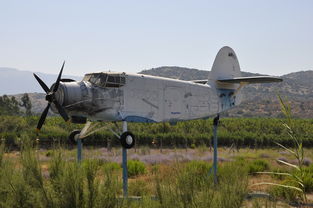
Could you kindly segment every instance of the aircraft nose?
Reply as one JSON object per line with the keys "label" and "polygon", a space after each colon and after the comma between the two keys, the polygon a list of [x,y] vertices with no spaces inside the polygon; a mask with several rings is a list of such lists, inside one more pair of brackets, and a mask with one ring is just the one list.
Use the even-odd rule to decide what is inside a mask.
{"label": "aircraft nose", "polygon": [[60,82],[58,90],[55,92],[54,98],[59,104],[63,106],[64,100],[64,90],[65,86],[64,85],[62,82]]}
{"label": "aircraft nose", "polygon": [[[66,82],[62,82],[62,80],[59,84],[58,90],[55,93],[53,99],[54,99],[59,102],[58,103],[64,107],[67,107],[67,105],[72,104],[76,101],[76,102],[81,100],[82,94],[80,82],[74,81]],[[53,88],[54,84],[50,87]],[[46,99],[48,99],[47,96]]]}

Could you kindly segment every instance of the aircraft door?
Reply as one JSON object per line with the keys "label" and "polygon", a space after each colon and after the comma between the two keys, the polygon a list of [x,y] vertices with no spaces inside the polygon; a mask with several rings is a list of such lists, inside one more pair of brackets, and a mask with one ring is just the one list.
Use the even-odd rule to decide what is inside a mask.
{"label": "aircraft door", "polygon": [[185,92],[184,88],[178,87],[167,87],[165,88],[164,97],[164,120],[179,120],[184,119],[186,112],[185,113],[184,103],[184,99],[183,97]]}

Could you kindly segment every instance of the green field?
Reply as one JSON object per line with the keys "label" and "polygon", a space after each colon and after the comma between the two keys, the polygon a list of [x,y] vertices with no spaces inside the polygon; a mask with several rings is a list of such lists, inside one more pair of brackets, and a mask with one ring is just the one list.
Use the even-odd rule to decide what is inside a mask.
{"label": "green field", "polygon": [[[294,146],[293,140],[288,136],[288,132],[283,125],[285,119],[263,118],[222,118],[218,132],[219,146],[232,146],[238,148],[248,147],[251,148],[265,148],[278,146],[273,142],[278,142],[287,146]],[[128,129],[134,133],[136,137],[138,146],[148,146],[154,148],[168,147],[171,148],[193,148],[201,146],[210,146],[212,142],[212,119],[206,120],[198,120],[183,122],[178,122],[175,126],[168,123],[151,124],[129,123]],[[0,138],[5,141],[8,146],[12,148],[19,146],[19,142],[25,137],[37,138],[42,147],[51,147],[54,143],[70,144],[68,140],[68,136],[71,131],[75,129],[81,129],[83,125],[78,125],[66,123],[59,117],[49,117],[46,122],[41,132],[37,136],[35,129],[39,118],[35,116],[29,117],[7,116],[0,116]],[[292,124],[295,133],[302,142],[304,147],[313,147],[313,119],[295,119]],[[106,147],[109,145],[119,147],[119,142],[113,134],[109,131],[102,131],[88,137],[84,143],[86,145]],[[112,123],[101,123],[114,129],[115,125]],[[116,124],[121,127],[120,123]]]}

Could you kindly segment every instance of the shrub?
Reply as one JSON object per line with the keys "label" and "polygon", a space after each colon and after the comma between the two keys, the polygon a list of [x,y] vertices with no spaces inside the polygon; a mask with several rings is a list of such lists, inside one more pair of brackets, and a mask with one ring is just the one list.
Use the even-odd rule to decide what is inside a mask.
{"label": "shrub", "polygon": [[147,186],[147,182],[145,181],[139,180],[135,180],[137,181],[130,182],[129,185],[129,195],[136,196],[142,196],[147,195],[149,191]]}
{"label": "shrub", "polygon": [[269,169],[269,165],[267,161],[259,159],[257,160],[253,160],[253,161],[249,163],[248,168],[249,175],[250,174],[256,174],[256,172],[261,172]]}
{"label": "shrub", "polygon": [[[196,207],[201,208],[210,207],[214,208],[221,207],[226,208],[241,207],[247,191],[248,178],[246,170],[236,164],[238,163],[233,162],[222,165],[219,170],[219,183],[215,186],[213,182],[213,177],[208,175],[208,168],[206,164],[195,161],[188,164],[183,168],[176,168],[176,170],[165,178],[157,177],[156,186],[157,197],[159,198],[160,207]],[[187,171],[188,166],[195,167],[201,174],[205,174],[206,177],[199,177],[195,175],[197,171]]]}
{"label": "shrub", "polygon": [[107,171],[111,172],[116,171],[121,169],[121,168],[120,164],[119,164],[115,162],[107,162],[103,164],[104,170]]}
{"label": "shrub", "polygon": [[188,162],[186,165],[185,171],[188,172],[193,175],[199,177],[206,175],[208,175],[209,171],[212,165],[207,162],[203,161],[190,161],[192,162]]}
{"label": "shrub", "polygon": [[98,198],[99,190],[99,179],[97,178],[97,174],[100,168],[100,161],[98,160],[87,160],[85,161],[84,162],[84,168],[86,176],[87,182],[87,207],[91,207],[89,208],[95,207],[96,201],[97,196]]}
{"label": "shrub", "polygon": [[146,172],[146,167],[144,163],[140,161],[136,160],[129,160],[127,164],[128,174],[129,177],[133,177],[145,174]]}
{"label": "shrub", "polygon": [[308,167],[304,167],[303,170],[304,174],[303,179],[303,183],[305,192],[308,193],[313,192],[313,164],[312,164]]}
{"label": "shrub", "polygon": [[303,183],[305,192],[308,193],[313,192],[313,173],[307,173],[309,174],[305,174],[305,176],[303,178]]}
{"label": "shrub", "polygon": [[[294,189],[284,187],[280,186],[272,186],[268,193],[272,194],[270,195],[276,199],[284,199],[290,202],[297,200],[299,197],[299,191],[298,191]],[[293,183],[289,180],[284,180],[281,184],[281,185],[292,186],[297,186],[297,184]]]}
{"label": "shrub", "polygon": [[100,183],[98,198],[98,202],[96,207],[107,208],[122,207],[118,204],[120,202],[117,197],[120,193],[120,189],[121,185],[118,181],[118,180],[117,176],[112,174],[112,170],[104,168],[103,171],[104,178],[102,183]]}
{"label": "shrub", "polygon": [[275,179],[282,180],[284,180],[286,177],[287,176],[283,174],[287,172],[287,170],[279,168],[276,168],[272,170],[273,175],[272,173],[271,176],[271,177]]}
{"label": "shrub", "polygon": [[236,162],[230,162],[222,166],[219,170],[219,183],[217,188],[219,189],[217,201],[217,206],[215,207],[232,208],[236,208],[242,207],[242,204],[247,194],[248,181],[247,172],[246,168],[243,168],[239,166]]}

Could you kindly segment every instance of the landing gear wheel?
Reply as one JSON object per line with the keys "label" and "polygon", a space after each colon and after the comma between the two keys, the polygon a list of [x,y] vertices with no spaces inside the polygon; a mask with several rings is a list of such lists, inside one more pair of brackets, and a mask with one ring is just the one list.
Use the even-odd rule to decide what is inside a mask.
{"label": "landing gear wheel", "polygon": [[75,130],[71,132],[69,136],[70,137],[68,137],[71,142],[71,143],[76,144],[77,142],[77,138],[75,137],[79,135],[81,131],[79,130]]}
{"label": "landing gear wheel", "polygon": [[121,144],[124,148],[128,149],[132,148],[135,144],[135,137],[131,132],[127,131],[121,134],[123,135],[120,136],[120,140]]}

